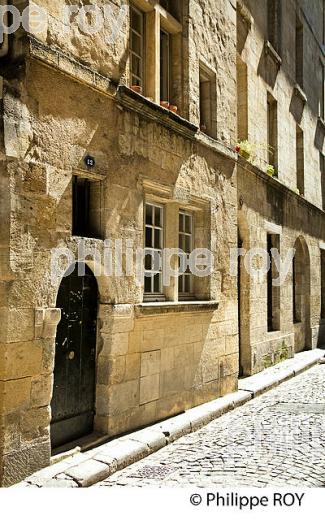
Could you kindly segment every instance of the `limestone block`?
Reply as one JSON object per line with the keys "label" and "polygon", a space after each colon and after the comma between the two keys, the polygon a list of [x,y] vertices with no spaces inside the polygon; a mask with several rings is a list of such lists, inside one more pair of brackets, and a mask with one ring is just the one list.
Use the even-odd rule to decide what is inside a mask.
{"label": "limestone block", "polygon": [[159,350],[155,350],[157,351],[153,351],[142,353],[141,356],[141,377],[157,374],[160,372],[161,355],[161,351]]}
{"label": "limestone block", "polygon": [[143,404],[159,399],[159,393],[160,377],[158,373],[154,375],[147,376],[140,379],[140,404]]}
{"label": "limestone block", "polygon": [[42,338],[47,339],[56,337],[57,326],[60,321],[61,317],[61,309],[53,308],[36,308],[35,311],[35,339]]}
{"label": "limestone block", "polygon": [[[39,374],[41,371],[43,350],[40,342],[32,341],[22,343],[11,343],[0,347],[3,358],[3,378],[7,380],[22,378],[28,376],[33,376]],[[1,367],[0,372],[1,374]]]}
{"label": "limestone block", "polygon": [[102,333],[101,336],[103,340],[103,348],[102,353],[108,356],[121,356],[127,354],[128,348],[129,336],[127,332],[121,333],[109,333],[111,334]]}
{"label": "limestone block", "polygon": [[88,487],[106,478],[110,475],[110,467],[106,464],[93,459],[90,459],[76,466],[69,468],[65,471],[65,474],[73,478],[78,483],[80,487]]}
{"label": "limestone block", "polygon": [[51,413],[50,406],[46,406],[41,408],[28,410],[22,413],[21,422],[21,437],[22,441],[30,441],[35,440],[39,437],[44,437],[48,434],[48,430],[50,423],[51,417]]}
{"label": "limestone block", "polygon": [[31,383],[31,408],[37,408],[44,407],[50,404],[52,396],[53,382],[53,378],[54,378],[53,374],[44,376],[33,377]]}
{"label": "limestone block", "polygon": [[162,329],[159,329],[155,330],[144,330],[143,333],[143,339],[141,345],[141,350],[142,352],[146,352],[150,350],[159,350],[163,345],[164,334],[164,330]]}
{"label": "limestone block", "polygon": [[161,350],[161,371],[165,371],[172,370],[174,367],[174,349],[172,348],[165,348]]}
{"label": "limestone block", "polygon": [[10,309],[0,308],[0,322],[3,324],[0,330],[0,341],[5,342],[10,342],[29,341],[34,339],[34,313],[33,309],[17,308],[19,309]]}
{"label": "limestone block", "polygon": [[100,328],[103,333],[107,333],[111,334],[118,333],[125,333],[133,330],[134,326],[134,314],[132,305],[123,304],[119,304],[115,305],[100,305],[99,309],[98,316],[100,320]]}
{"label": "limestone block", "polygon": [[126,356],[125,378],[125,381],[133,380],[139,378],[140,376],[141,358],[139,353],[131,353]]}
{"label": "limestone block", "polygon": [[0,407],[2,406],[3,413],[10,413],[16,410],[28,407],[30,404],[31,380],[30,376],[22,379],[0,382],[0,399],[2,398],[2,404],[0,400]]}
{"label": "limestone block", "polygon": [[160,393],[161,397],[166,396],[171,393],[179,393],[183,391],[184,387],[184,375],[183,370],[177,369],[173,369],[173,370],[161,372],[160,377]]}
{"label": "limestone block", "polygon": [[139,380],[132,380],[124,383],[113,385],[108,389],[108,396],[107,407],[110,415],[121,413],[129,409],[131,409],[139,405]]}

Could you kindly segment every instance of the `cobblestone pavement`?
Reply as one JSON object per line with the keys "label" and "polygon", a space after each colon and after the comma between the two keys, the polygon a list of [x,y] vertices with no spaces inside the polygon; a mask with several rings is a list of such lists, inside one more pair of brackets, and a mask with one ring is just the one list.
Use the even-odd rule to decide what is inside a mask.
{"label": "cobblestone pavement", "polygon": [[123,470],[116,473],[96,486],[136,486],[141,487],[153,485],[174,487],[191,485],[202,487],[210,487],[215,484],[220,487],[251,486],[263,487],[268,486],[287,486],[324,487],[325,480],[325,365],[318,365],[237,409],[222,416],[200,430],[184,437],[155,453]]}

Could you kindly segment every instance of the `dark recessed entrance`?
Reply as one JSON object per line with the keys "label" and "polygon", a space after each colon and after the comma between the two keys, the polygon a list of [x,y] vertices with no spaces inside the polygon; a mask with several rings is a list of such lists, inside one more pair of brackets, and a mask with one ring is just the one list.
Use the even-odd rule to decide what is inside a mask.
{"label": "dark recessed entrance", "polygon": [[[73,272],[68,276],[64,277],[60,286],[57,299],[57,307],[61,308],[62,316],[57,330],[55,360],[53,395],[51,405],[52,411],[51,434],[51,446],[55,448],[92,432],[95,410],[95,374],[96,332],[98,289],[96,280],[90,269],[82,264],[76,264]],[[78,275],[78,265],[83,268],[82,274]]]}

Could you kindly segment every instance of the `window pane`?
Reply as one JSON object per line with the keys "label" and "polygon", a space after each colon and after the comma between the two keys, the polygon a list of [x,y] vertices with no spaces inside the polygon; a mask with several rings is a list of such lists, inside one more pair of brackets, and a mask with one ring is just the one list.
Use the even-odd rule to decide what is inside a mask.
{"label": "window pane", "polygon": [[149,293],[152,292],[151,289],[151,281],[152,281],[151,277],[145,277],[145,288],[144,286],[145,292]]}
{"label": "window pane", "polygon": [[160,279],[161,275],[160,274],[156,274],[154,277],[154,292],[159,293],[160,291]]}
{"label": "window pane", "polygon": [[160,227],[161,227],[162,223],[161,222],[161,208],[157,207],[155,207],[155,226]]}
{"label": "window pane", "polygon": [[185,240],[185,247],[184,251],[187,253],[191,253],[191,237],[186,235],[184,236]]}
{"label": "window pane", "polygon": [[133,9],[131,9],[131,28],[141,34],[142,32],[142,16],[140,13]]}
{"label": "window pane", "polygon": [[152,229],[147,227],[145,233],[146,237],[145,242],[145,246],[147,247],[151,247],[153,246],[152,241]]}
{"label": "window pane", "polygon": [[161,247],[161,230],[157,229],[155,229],[155,235],[154,246],[156,249],[160,249]]}
{"label": "window pane", "polygon": [[146,254],[145,257],[145,269],[147,270],[151,270],[153,265],[153,259],[151,254]]}
{"label": "window pane", "polygon": [[147,225],[153,225],[153,206],[147,204],[146,207],[146,214],[145,221]]}
{"label": "window pane", "polygon": [[187,215],[185,215],[185,232],[187,233],[191,233],[191,216]]}
{"label": "window pane", "polygon": [[133,54],[132,55],[132,73],[139,77],[142,75],[141,72],[141,61],[138,57]]}
{"label": "window pane", "polygon": [[186,276],[184,277],[185,281],[185,285],[184,292],[186,293],[190,293],[190,276]]}
{"label": "window pane", "polygon": [[132,31],[131,41],[132,51],[139,55],[140,56],[142,56],[142,40],[140,36],[133,32]]}

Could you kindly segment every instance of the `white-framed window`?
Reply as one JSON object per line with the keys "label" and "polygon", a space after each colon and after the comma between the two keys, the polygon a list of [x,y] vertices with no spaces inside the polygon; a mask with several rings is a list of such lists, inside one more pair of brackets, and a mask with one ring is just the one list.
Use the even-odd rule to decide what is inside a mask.
{"label": "white-framed window", "polygon": [[[179,249],[185,253],[188,261],[190,255],[193,250],[194,234],[194,220],[192,214],[183,210],[179,211]],[[188,266],[185,272],[179,275],[178,284],[178,291],[180,299],[188,297],[193,293],[193,276]],[[181,265],[181,259],[180,262]]]}
{"label": "white-framed window", "polygon": [[158,204],[145,203],[144,232],[145,230],[145,267],[144,272],[145,276],[144,285],[144,291],[145,297],[160,298],[163,296],[162,273],[162,256],[164,244],[164,207]]}
{"label": "white-framed window", "polygon": [[132,5],[130,7],[130,78],[131,86],[135,86],[144,87],[144,13]]}

